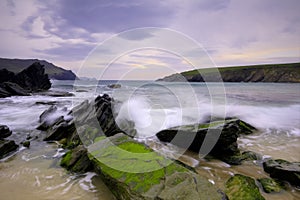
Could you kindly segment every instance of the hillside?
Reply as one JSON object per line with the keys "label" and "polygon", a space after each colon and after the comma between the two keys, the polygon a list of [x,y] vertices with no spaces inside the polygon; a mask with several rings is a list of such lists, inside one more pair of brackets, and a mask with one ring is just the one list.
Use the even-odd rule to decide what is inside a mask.
{"label": "hillside", "polygon": [[[217,68],[219,71],[224,82],[271,82],[294,83],[300,83],[300,63],[289,63],[287,64],[277,64],[255,65],[247,66],[227,67],[223,67]],[[158,81],[177,82],[183,81],[196,82],[204,82],[203,76],[206,82],[219,82],[219,81],[216,75],[216,68],[206,68],[204,69],[194,70],[183,72],[179,74],[174,74],[170,75],[158,80]]]}
{"label": "hillside", "polygon": [[5,68],[10,71],[17,73],[23,70],[35,62],[40,62],[45,67],[45,71],[48,75],[50,79],[65,80],[72,80],[76,79],[76,75],[70,70],[66,70],[60,67],[55,66],[55,65],[44,60],[32,59],[14,59],[0,58],[0,69],[4,69]]}

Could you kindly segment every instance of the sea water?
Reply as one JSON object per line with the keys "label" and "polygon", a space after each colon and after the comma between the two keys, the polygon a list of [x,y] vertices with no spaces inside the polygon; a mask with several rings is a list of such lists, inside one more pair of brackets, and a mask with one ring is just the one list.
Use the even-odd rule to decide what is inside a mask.
{"label": "sea water", "polygon": [[[133,121],[137,133],[136,138],[143,141],[152,140],[158,131],[172,127],[187,124],[202,123],[213,117],[223,118],[228,117],[237,117],[249,123],[257,128],[258,132],[254,134],[240,137],[238,141],[239,148],[256,152],[266,157],[281,158],[290,161],[300,161],[300,84],[276,83],[173,83],[146,81],[120,81],[121,88],[112,89],[106,86],[118,81],[52,81],[52,90],[58,90],[72,92],[76,96],[70,97],[53,97],[36,95],[25,97],[12,97],[0,99],[0,124],[8,125],[13,131],[12,139],[19,143],[29,135],[38,135],[39,131],[35,129],[39,123],[39,115],[51,105],[41,104],[35,102],[53,102],[61,109],[65,107],[70,109],[86,99],[91,99],[100,94],[109,94],[117,102],[114,112],[117,123],[121,124],[127,120]],[[56,144],[43,142],[40,138],[32,142],[29,149],[21,148],[17,154],[0,162],[0,175],[1,179],[0,188],[1,198],[10,199],[67,199],[113,199],[112,195],[100,179],[95,174],[89,173],[80,176],[70,174],[60,167],[58,163],[61,152]],[[246,172],[254,178],[264,174],[262,167],[247,166],[242,168],[229,166],[222,162],[216,161],[207,162],[200,159],[195,154],[189,153],[189,157],[199,161],[197,171],[222,188],[222,184],[233,173]],[[289,199],[298,198],[300,192],[293,188],[278,197]],[[266,195],[267,200],[275,197]]]}

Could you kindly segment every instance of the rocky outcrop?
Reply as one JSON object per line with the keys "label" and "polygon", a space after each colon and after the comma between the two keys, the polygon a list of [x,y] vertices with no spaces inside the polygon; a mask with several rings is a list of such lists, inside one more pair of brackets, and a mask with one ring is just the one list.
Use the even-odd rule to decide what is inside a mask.
{"label": "rocky outcrop", "polygon": [[90,157],[102,178],[106,184],[117,198],[122,200],[129,199],[159,199],[163,200],[180,199],[184,200],[197,199],[220,199],[224,198],[213,185],[204,178],[180,165],[175,162],[157,154],[143,144],[137,142],[129,137],[121,133],[107,138],[104,136],[96,139],[94,143],[88,147]]}
{"label": "rocky outcrop", "polygon": [[263,163],[264,170],[268,173],[269,173],[272,178],[275,178],[280,180],[287,181],[293,185],[298,186],[300,186],[300,162],[289,162],[285,160],[280,159],[272,160],[274,159],[269,159]]}
{"label": "rocky outcrop", "polygon": [[[41,128],[46,132],[45,140],[58,140],[68,151],[63,157],[60,165],[73,172],[83,173],[89,170],[94,169],[98,172],[104,181],[118,199],[159,199],[163,200],[172,199],[225,199],[225,196],[205,178],[200,176],[177,163],[160,155],[147,147],[146,145],[133,140],[130,136],[124,135],[119,128],[114,120],[113,107],[115,102],[108,95],[99,96],[93,101],[85,101],[81,104],[75,107],[68,114],[73,114],[73,118],[70,122],[66,120],[66,115],[52,114],[59,113],[58,109],[52,106],[40,116]],[[66,128],[59,130],[60,124],[67,123],[77,128],[75,130]],[[83,143],[89,149],[84,149]],[[53,119],[49,123],[49,118]]]}
{"label": "rocky outcrop", "polygon": [[255,184],[255,180],[253,178],[245,176],[240,174],[236,174],[227,181],[225,187],[226,187],[225,192],[229,199],[232,200],[239,200],[243,199],[252,200],[264,200],[265,198],[260,194],[258,186]]}
{"label": "rocky outcrop", "polygon": [[[184,73],[170,75],[158,80],[158,81],[179,82],[185,81],[194,82],[221,82],[219,81],[228,82],[281,82],[285,83],[289,82],[294,83],[300,83],[300,63],[292,63],[288,64],[280,64],[258,65],[238,67],[233,67],[209,68],[183,72]],[[221,79],[219,78],[221,74]]]}
{"label": "rocky outcrop", "polygon": [[[2,69],[7,69],[12,72],[17,73],[21,72],[23,70],[34,63],[38,62],[45,66],[45,73],[48,74],[48,75],[50,79],[63,80],[73,80],[77,79],[77,76],[70,70],[66,70],[60,67],[55,66],[55,65],[44,60],[32,59],[12,59],[0,58],[0,73]],[[1,79],[1,74],[0,76],[0,81]]]}
{"label": "rocky outcrop", "polygon": [[[77,128],[84,125],[87,125],[91,127],[95,127],[95,128],[100,126],[100,128],[99,132],[101,132],[101,135],[111,136],[122,131],[118,126],[115,121],[114,116],[115,116],[113,112],[114,100],[107,95],[105,94],[101,96],[98,96],[95,100],[91,102],[85,101],[77,107],[73,108],[72,112]],[[79,135],[81,135],[80,132]]]}
{"label": "rocky outcrop", "polygon": [[185,125],[171,128],[163,130],[156,134],[159,140],[164,142],[173,143],[172,144],[198,153],[203,143],[204,139],[208,140],[215,144],[209,154],[217,158],[230,164],[240,164],[243,160],[252,155],[246,154],[241,154],[237,144],[237,139],[240,134],[249,134],[256,130],[255,128],[245,122],[238,119],[228,119],[224,121],[215,121],[210,123],[204,124]]}
{"label": "rocky outcrop", "polygon": [[50,89],[51,85],[48,76],[45,72],[44,66],[37,62],[35,62],[27,68],[15,75],[12,81],[28,91],[33,92],[42,91]]}
{"label": "rocky outcrop", "polygon": [[[0,97],[7,97],[16,95],[19,96],[24,96],[29,95],[33,92],[37,92],[47,90],[51,87],[51,84],[45,71],[43,67],[44,66],[39,63],[33,63],[33,64],[24,70],[17,74],[16,75],[11,72],[11,73],[6,70],[1,70],[0,73],[4,73],[0,75],[1,79],[0,86]],[[8,75],[7,79],[2,77],[6,75]]]}

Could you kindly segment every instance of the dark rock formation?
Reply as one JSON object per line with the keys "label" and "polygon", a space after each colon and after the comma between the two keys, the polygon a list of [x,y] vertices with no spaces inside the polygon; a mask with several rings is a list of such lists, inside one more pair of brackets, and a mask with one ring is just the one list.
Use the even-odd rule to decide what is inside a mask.
{"label": "dark rock formation", "polygon": [[40,124],[36,129],[42,130],[46,132],[46,136],[44,138],[45,141],[57,141],[61,140],[66,139],[65,143],[66,148],[81,143],[80,139],[83,140],[85,145],[89,144],[92,141],[97,137],[103,135],[110,136],[120,132],[122,132],[117,125],[114,119],[113,110],[112,112],[113,100],[107,95],[102,95],[104,96],[99,96],[94,100],[90,102],[85,101],[79,105],[74,108],[69,113],[66,109],[64,110],[58,110],[56,106],[51,106],[40,115]]}
{"label": "dark rock formation", "polygon": [[157,80],[159,81],[180,82],[184,81],[195,82],[221,82],[219,81],[228,82],[283,82],[300,83],[300,63],[291,63],[289,64],[278,64],[260,65],[237,67],[233,67],[211,68],[203,69],[188,71],[178,74],[174,74]]}
{"label": "dark rock formation", "polygon": [[[163,130],[156,134],[156,135],[161,141],[171,143],[177,146],[188,149],[195,152],[199,152],[204,140],[204,139],[217,142],[209,153],[209,154],[217,158],[230,164],[240,164],[242,160],[246,160],[245,155],[241,154],[238,148],[237,143],[237,139],[240,134],[248,134],[253,132],[255,128],[242,121],[238,119],[232,119],[224,121],[217,121],[205,124],[186,125]],[[207,134],[209,129],[209,136]]]}
{"label": "dark rock formation", "polygon": [[3,139],[10,136],[12,133],[12,132],[9,128],[8,126],[4,125],[0,125],[0,139]]}
{"label": "dark rock formation", "polygon": [[264,170],[268,173],[269,173],[272,178],[276,178],[282,180],[287,181],[293,185],[298,186],[300,186],[300,162],[290,162],[280,159],[273,160],[272,159],[265,161],[263,164]]}
{"label": "dark rock formation", "polygon": [[[0,80],[0,97],[7,97],[16,95],[19,96],[26,96],[33,92],[37,92],[47,90],[51,87],[51,84],[48,78],[48,75],[43,72],[45,71],[43,67],[40,63],[33,63],[33,64],[19,73],[15,75],[11,72],[11,73],[6,70],[1,70],[0,73],[0,77],[2,77]],[[7,75],[6,79],[2,76],[4,76]]]}
{"label": "dark rock formation", "polygon": [[0,83],[0,98],[2,97],[19,96],[29,96],[30,94],[28,90],[26,90],[18,85],[18,84],[10,82],[3,82],[5,83]]}
{"label": "dark rock formation", "polygon": [[264,200],[264,197],[260,194],[259,189],[256,185],[254,179],[240,174],[237,174],[232,177],[226,182],[226,186],[225,192],[229,199],[232,200],[239,200],[243,199],[252,200]]}
{"label": "dark rock formation", "polygon": [[[53,64],[43,60],[33,59],[12,59],[0,58],[0,70],[3,69],[7,69],[12,72],[17,73],[21,72],[23,70],[34,63],[38,62],[45,66],[45,73],[48,74],[48,75],[50,79],[63,80],[74,80],[77,78],[75,74],[70,70],[66,70],[62,68],[58,67]],[[1,74],[0,76],[0,81],[1,79]]]}
{"label": "dark rock formation", "polygon": [[16,150],[17,150],[18,146],[19,145],[15,144],[15,142],[11,140],[0,140],[0,159],[4,158],[4,157],[13,152]]}
{"label": "dark rock formation", "polygon": [[86,101],[81,104],[72,110],[72,114],[74,117],[77,128],[83,125],[88,125],[91,127],[99,127],[102,129],[98,131],[103,135],[110,136],[111,136],[117,133],[118,133],[122,132],[115,122],[114,115],[112,108],[114,103],[113,99],[108,96],[108,95],[104,94],[103,96],[99,96],[92,102],[90,102]]}
{"label": "dark rock formation", "polygon": [[44,66],[37,62],[35,62],[27,68],[20,72],[21,73],[16,74],[12,80],[12,82],[16,83],[22,87],[23,88],[32,92],[42,91],[50,89],[51,85],[48,76],[45,72]]}

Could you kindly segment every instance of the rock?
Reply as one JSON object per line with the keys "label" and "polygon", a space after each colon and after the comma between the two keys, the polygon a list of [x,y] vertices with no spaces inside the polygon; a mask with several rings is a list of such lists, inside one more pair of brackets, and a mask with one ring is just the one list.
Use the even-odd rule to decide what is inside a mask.
{"label": "rock", "polygon": [[11,140],[0,140],[0,159],[4,158],[6,156],[10,153],[15,152],[13,151],[17,150],[18,146],[19,145],[15,144],[15,142]]}
{"label": "rock", "polygon": [[24,141],[22,145],[25,147],[29,148],[30,144],[30,141],[26,140],[27,141]]}
{"label": "rock", "polygon": [[37,92],[33,94],[44,96],[59,97],[69,97],[74,96],[74,94],[69,92],[54,90],[50,90],[48,91]]}
{"label": "rock", "polygon": [[9,128],[8,126],[4,125],[0,125],[0,139],[6,138],[10,136],[12,133],[12,132]]}
{"label": "rock", "polygon": [[[98,96],[95,100],[91,102],[85,101],[76,107],[72,109],[72,115],[74,116],[74,120],[77,128],[83,125],[88,125],[91,127],[97,127],[100,125],[101,130],[98,131],[100,131],[102,135],[111,136],[117,133],[118,133],[122,132],[115,122],[113,110],[114,102],[108,95],[105,94],[101,96]],[[81,133],[78,134],[81,135]]]}
{"label": "rock", "polygon": [[43,64],[42,66],[39,62],[35,62],[27,68],[22,71],[16,75],[13,79],[13,82],[18,84],[19,85],[23,88],[28,90],[32,92],[47,90],[51,87],[51,83],[49,79],[47,74],[45,74],[45,70]]}
{"label": "rock", "polygon": [[1,91],[2,91],[0,95],[1,95],[1,97],[18,96],[29,96],[30,94],[28,90],[26,90],[18,85],[18,84],[10,82],[3,82],[5,83],[1,83],[0,86]]}
{"label": "rock", "polygon": [[121,133],[107,138],[104,136],[97,138],[94,143],[88,147],[89,156],[98,172],[116,197],[118,199],[159,199],[163,200],[170,199],[222,199],[223,197],[214,186],[203,177],[189,170],[173,161],[166,158],[154,152],[143,144],[137,142],[129,137]]}
{"label": "rock", "polygon": [[12,79],[15,75],[13,72],[9,71],[6,69],[0,69],[0,83],[6,82],[10,80],[12,80]]}
{"label": "rock", "polygon": [[298,186],[300,186],[300,162],[289,162],[281,159],[277,159],[275,160],[271,159],[264,162],[263,163],[263,167],[265,172],[269,173],[272,178],[276,178],[285,181],[287,181],[293,185]]}
{"label": "rock", "polygon": [[37,105],[55,105],[59,103],[56,101],[38,101],[34,103]]}
{"label": "rock", "polygon": [[243,199],[252,200],[264,200],[264,197],[260,194],[259,189],[256,185],[254,179],[240,174],[236,174],[227,181],[225,187],[226,187],[225,192],[229,199],[232,200],[239,200]]}
{"label": "rock", "polygon": [[15,74],[5,69],[4,70],[0,70],[0,97],[8,97],[17,95],[18,96],[25,96],[30,95],[31,92],[34,92],[48,90],[51,86],[51,84],[47,74],[43,73],[45,72],[44,67],[40,63],[36,62],[31,65],[27,68],[17,74]]}
{"label": "rock", "polygon": [[56,112],[57,112],[57,108],[56,106],[52,106],[50,107],[41,114],[39,118],[39,122],[43,123],[48,118]]}
{"label": "rock", "polygon": [[76,92],[88,92],[88,90],[81,89],[77,89],[79,90],[76,90]]}
{"label": "rock", "polygon": [[267,193],[276,192],[280,192],[282,189],[280,185],[281,184],[279,184],[275,181],[273,179],[267,178],[262,178],[257,180],[261,183],[263,190]]}
{"label": "rock", "polygon": [[72,116],[68,115],[68,111],[69,112],[66,107],[63,108],[59,110],[58,109],[56,106],[53,105],[50,107],[41,114],[39,118],[40,125],[36,128],[39,130],[41,130],[45,131],[49,129],[53,130],[52,131],[56,129],[61,125],[59,124],[71,124],[70,122],[73,118]]}
{"label": "rock", "polygon": [[59,121],[47,130],[46,137],[45,135],[44,141],[58,141],[64,138],[70,138],[73,134],[75,131],[75,127],[74,123],[70,122],[63,121]]}
{"label": "rock", "polygon": [[113,89],[120,88],[121,88],[121,84],[110,84],[106,86]]}
{"label": "rock", "polygon": [[[230,164],[240,164],[243,159],[238,148],[237,143],[237,139],[240,134],[248,134],[256,129],[251,126],[246,126],[249,124],[238,119],[229,119],[224,121],[215,121],[210,123],[204,124],[185,125],[164,130],[163,130],[156,134],[159,140],[173,144],[183,148],[186,148],[195,152],[199,152],[200,149],[205,138],[211,141],[217,140],[215,145],[209,154],[217,158]],[[208,128],[211,134],[207,136]],[[221,132],[219,139],[217,137],[220,132]]]}
{"label": "rock", "polygon": [[84,173],[88,171],[92,170],[93,166],[92,163],[88,157],[87,152],[87,150],[81,145],[80,145],[66,153],[63,157],[60,164],[63,167],[72,172],[80,173]]}

